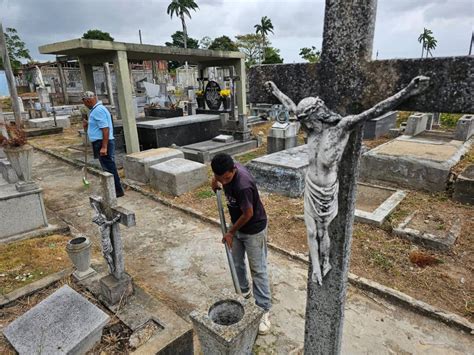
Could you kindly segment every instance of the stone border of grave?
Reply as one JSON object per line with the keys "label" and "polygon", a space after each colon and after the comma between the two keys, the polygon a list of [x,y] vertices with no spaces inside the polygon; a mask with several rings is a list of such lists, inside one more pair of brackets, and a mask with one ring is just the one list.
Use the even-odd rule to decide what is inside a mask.
{"label": "stone border of grave", "polygon": [[31,239],[38,238],[46,237],[55,234],[66,234],[70,233],[70,229],[68,225],[61,221],[57,224],[48,224],[48,226],[43,227],[27,232],[11,236],[6,238],[0,239],[0,245],[7,244],[14,242]]}
{"label": "stone border of grave", "polygon": [[22,297],[30,295],[36,292],[49,286],[65,277],[69,276],[74,271],[72,267],[69,267],[53,274],[47,276],[29,284],[13,291],[5,295],[0,295],[0,308],[4,307]]}
{"label": "stone border of grave", "polygon": [[461,232],[461,224],[460,219],[456,219],[451,227],[444,236],[441,236],[406,227],[413,220],[417,213],[417,210],[405,218],[397,227],[393,229],[394,234],[402,238],[409,240],[413,242],[435,250],[447,251],[451,249],[459,236]]}
{"label": "stone border of grave", "polygon": [[[366,290],[383,297],[392,302],[408,308],[415,312],[419,313],[469,333],[474,333],[474,324],[470,322],[466,319],[453,313],[432,306],[422,301],[417,300],[406,294],[362,277],[349,273],[348,280],[352,285],[362,290]],[[187,207],[182,207],[144,190],[142,187],[124,179],[122,183],[131,189],[142,194],[144,196],[168,206],[188,214],[201,220],[212,224],[216,226],[220,226],[220,222],[216,219],[210,218],[195,210]],[[297,253],[291,252],[277,246],[271,243],[267,243],[269,248],[293,259],[308,265],[309,261]],[[65,162],[73,166],[82,168],[83,164],[46,149],[34,146],[35,149]],[[89,172],[98,176],[99,174],[96,169],[88,167]]]}
{"label": "stone border of grave", "polygon": [[380,227],[384,222],[386,218],[387,218],[406,196],[405,191],[382,186],[375,185],[358,182],[358,184],[366,186],[389,190],[394,192],[387,199],[372,212],[368,212],[355,208],[355,221],[363,223],[372,224]]}

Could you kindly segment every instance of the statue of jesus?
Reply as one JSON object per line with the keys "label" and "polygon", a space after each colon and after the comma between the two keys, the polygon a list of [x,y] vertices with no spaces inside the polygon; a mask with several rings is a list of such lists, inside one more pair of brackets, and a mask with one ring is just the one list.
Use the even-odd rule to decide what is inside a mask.
{"label": "statue of jesus", "polygon": [[309,167],[305,179],[304,206],[304,216],[307,232],[309,251],[313,267],[312,280],[320,285],[322,284],[322,279],[331,269],[329,258],[330,245],[329,226],[338,213],[338,192],[339,188],[338,171],[340,162],[352,129],[357,125],[371,119],[378,117],[395,108],[405,100],[424,91],[429,86],[429,77],[419,76],[413,79],[407,87],[371,108],[357,115],[349,115],[344,117],[335,112],[331,111],[319,97],[309,97],[302,99],[297,106],[289,97],[282,93],[274,83],[270,81],[265,83],[269,91],[290,111],[294,112],[308,136]]}

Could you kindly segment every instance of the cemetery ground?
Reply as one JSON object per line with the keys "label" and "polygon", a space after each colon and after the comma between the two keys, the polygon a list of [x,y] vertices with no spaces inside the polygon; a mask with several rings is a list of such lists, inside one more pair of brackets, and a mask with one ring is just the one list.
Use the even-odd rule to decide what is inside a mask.
{"label": "cemetery ground", "polygon": [[[393,288],[436,307],[455,313],[472,321],[474,320],[474,269],[474,209],[455,202],[449,198],[449,192],[433,194],[417,191],[407,191],[407,196],[384,224],[380,228],[362,223],[355,223],[353,236],[351,262],[351,272],[357,275],[377,282],[388,287]],[[269,242],[274,246],[307,260],[307,246],[304,222],[299,218],[303,213],[303,198],[292,198],[262,192],[262,198],[269,217]],[[438,251],[425,248],[395,236],[392,230],[413,211],[417,211],[416,217],[411,223],[428,232],[448,231],[454,223],[461,223],[461,233],[451,251]],[[215,197],[209,186],[205,185],[179,197],[174,197],[152,190],[149,186],[127,181],[131,187],[159,200],[182,208],[189,209],[207,218],[218,219]],[[83,153],[69,147],[81,145],[81,139],[77,136],[78,126],[67,130],[61,135],[35,138],[31,140],[32,144],[72,159],[80,157]],[[264,144],[255,150],[236,157],[241,163],[245,163],[256,157],[266,154],[265,137]],[[474,148],[459,162],[459,167],[474,162]],[[364,142],[370,149],[389,140],[384,137],[377,140]],[[253,133],[263,132],[264,138],[271,124],[253,127]],[[429,259],[428,265],[421,264],[416,258],[420,256]],[[209,178],[212,173],[209,167]]]}
{"label": "cemetery ground", "polygon": [[[136,213],[137,226],[123,231],[124,253],[127,272],[132,276],[136,286],[142,288],[154,298],[167,305],[181,317],[187,319],[190,312],[224,288],[232,289],[232,283],[225,264],[225,253],[220,240],[220,230],[217,226],[154,200],[158,195],[146,196],[129,188],[124,198],[120,199],[120,204]],[[471,345],[471,335],[431,318],[423,316],[409,308],[392,303],[373,293],[349,286],[346,306],[342,352],[354,354],[379,353],[402,353],[463,354],[468,352]],[[258,338],[254,350],[256,354],[277,354],[301,353],[304,333],[304,315],[306,292],[307,264],[270,249],[269,261],[273,298],[271,334]],[[100,191],[99,179],[92,174],[89,178],[91,185],[88,190],[82,185],[80,169],[48,155],[37,151],[34,156],[33,179],[39,182],[44,190],[44,200],[50,216],[54,215],[67,223],[75,234],[80,233],[89,237],[95,245],[99,245],[97,226],[91,221],[92,213],[88,197]],[[109,312],[110,319],[100,345],[91,353],[127,353],[126,343],[130,335],[114,315]],[[47,289],[13,304],[15,315],[7,313],[7,308],[2,308],[2,325],[25,311],[58,288],[67,283],[88,299],[104,310],[93,298],[66,278]],[[106,268],[97,248],[93,256],[93,266]],[[207,198],[204,203],[211,211],[215,199]]]}

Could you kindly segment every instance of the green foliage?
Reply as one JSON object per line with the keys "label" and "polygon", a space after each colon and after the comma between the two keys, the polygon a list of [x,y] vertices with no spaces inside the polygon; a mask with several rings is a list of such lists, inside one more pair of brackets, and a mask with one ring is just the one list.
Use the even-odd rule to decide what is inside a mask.
{"label": "green foliage", "polygon": [[[169,47],[174,47],[185,48],[184,43],[184,33],[181,31],[176,31],[172,36],[171,34],[172,42],[166,42],[165,45]],[[199,48],[199,41],[195,39],[188,37],[187,38],[187,48],[190,48],[195,49]],[[173,61],[169,61],[168,64],[168,68],[171,70],[175,70],[181,65],[179,62]]]}
{"label": "green foliage", "polygon": [[227,36],[223,35],[223,36],[215,38],[212,42],[208,48],[209,49],[213,50],[234,51],[239,51],[239,50],[236,44]]}
{"label": "green foliage", "polygon": [[[17,30],[13,28],[6,28],[4,33],[6,45],[9,53],[10,62],[13,70],[19,69],[21,65],[21,59],[25,59],[32,60],[29,51],[26,47],[26,45],[21,39],[18,34]],[[3,69],[3,60],[0,55],[0,68]]]}
{"label": "green foliage", "polygon": [[84,39],[102,40],[107,41],[114,41],[114,39],[108,32],[104,32],[100,30],[96,29],[91,29],[84,33],[82,37]]}
{"label": "green foliage", "polygon": [[458,121],[462,115],[462,114],[442,113],[440,116],[440,122],[441,126],[448,128],[452,128],[456,127]]}
{"label": "green foliage", "polygon": [[315,46],[310,47],[312,48],[305,47],[301,48],[300,51],[299,55],[305,60],[311,63],[318,63],[320,60],[321,51],[317,50]]}
{"label": "green foliage", "polygon": [[249,34],[235,36],[237,40],[236,44],[239,50],[246,55],[246,66],[249,67],[252,65],[257,64],[259,59],[261,55],[261,51],[262,35],[258,34],[254,34]]}
{"label": "green foliage", "polygon": [[426,49],[426,57],[427,59],[428,55],[434,56],[432,54],[432,50],[436,49],[437,44],[437,40],[434,38],[433,33],[431,30],[424,28],[424,32],[420,34],[418,38],[418,42],[422,44],[422,53],[421,55],[422,59],[425,51]]}
{"label": "green foliage", "polygon": [[172,18],[174,14],[175,15],[183,19],[185,15],[189,18],[191,19],[191,15],[189,10],[193,10],[200,9],[194,0],[173,0],[168,6],[167,10],[167,14]]}
{"label": "green foliage", "polygon": [[201,190],[196,192],[196,197],[200,199],[205,199],[210,198],[214,196],[212,189],[208,188],[210,189]]}
{"label": "green foliage", "polygon": [[271,19],[266,16],[264,16],[263,18],[262,16],[260,23],[254,26],[256,34],[260,34],[263,38],[264,39],[270,33],[274,34],[273,33],[273,29],[274,29]]}
{"label": "green foliage", "polygon": [[373,250],[369,255],[371,262],[380,268],[385,271],[388,271],[393,268],[393,263],[391,260],[381,253],[377,251]]}
{"label": "green foliage", "polygon": [[[175,33],[171,35],[172,41],[173,42],[166,42],[165,45],[169,47],[175,47],[184,48],[184,33],[181,31],[176,31]],[[199,41],[190,37],[187,37],[187,48],[190,48],[195,49],[199,48]]]}
{"label": "green foliage", "polygon": [[264,64],[274,64],[283,63],[283,58],[281,58],[279,49],[270,46],[265,48],[265,57],[264,55],[265,60],[261,63]]}

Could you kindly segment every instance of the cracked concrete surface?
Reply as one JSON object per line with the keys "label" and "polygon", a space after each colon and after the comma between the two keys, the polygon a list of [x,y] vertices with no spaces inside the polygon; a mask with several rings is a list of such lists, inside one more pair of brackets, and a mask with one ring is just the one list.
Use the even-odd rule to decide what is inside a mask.
{"label": "cracked concrete surface", "polygon": [[[149,199],[134,191],[127,191],[126,196],[118,200],[120,204],[136,213],[137,226],[129,229],[122,228],[127,271],[135,281],[152,295],[163,301],[179,315],[190,322],[188,315],[194,309],[205,303],[207,298],[225,288],[232,289],[232,282],[227,267],[225,252],[220,240],[219,228]],[[473,354],[473,336],[398,306],[393,305],[374,295],[349,287],[344,327],[343,354]],[[298,353],[303,345],[307,270],[305,265],[274,252],[270,251],[270,273],[274,307],[271,312],[272,330],[270,335],[258,337],[254,352],[264,354],[286,354],[293,351]],[[44,190],[45,206],[98,244],[98,228],[91,223],[92,213],[88,200],[89,195],[97,192],[99,185],[96,177],[90,176],[91,188],[86,191],[82,184],[82,175],[79,169],[41,153],[34,153],[34,177]]]}

